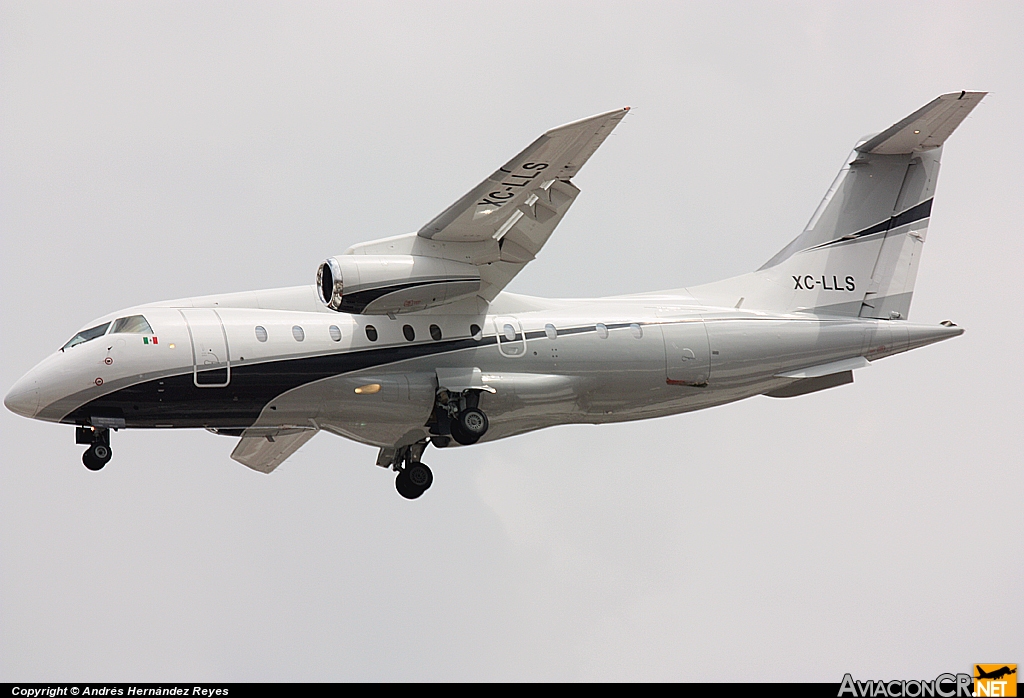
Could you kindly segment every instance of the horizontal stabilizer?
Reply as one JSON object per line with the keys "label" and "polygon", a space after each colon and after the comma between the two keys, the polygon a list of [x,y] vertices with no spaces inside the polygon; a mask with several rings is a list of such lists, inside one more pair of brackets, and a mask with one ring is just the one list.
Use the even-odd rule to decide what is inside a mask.
{"label": "horizontal stabilizer", "polygon": [[256,471],[269,474],[316,434],[318,429],[276,429],[269,431],[265,429],[247,429],[231,454],[231,458]]}
{"label": "horizontal stabilizer", "polygon": [[964,91],[942,95],[897,123],[871,138],[856,148],[857,152],[888,155],[904,154],[940,147],[987,93]]}
{"label": "horizontal stabilizer", "polygon": [[776,374],[777,377],[794,378],[815,378],[869,366],[870,362],[864,357],[855,357],[853,358]]}
{"label": "horizontal stabilizer", "polygon": [[852,370],[813,378],[803,378],[781,388],[765,393],[767,397],[784,398],[800,396],[853,383],[853,374]]}

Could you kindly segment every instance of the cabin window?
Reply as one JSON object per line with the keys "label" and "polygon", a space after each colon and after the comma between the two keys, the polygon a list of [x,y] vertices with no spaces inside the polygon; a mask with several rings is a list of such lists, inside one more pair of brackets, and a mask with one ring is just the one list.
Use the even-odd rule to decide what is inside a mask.
{"label": "cabin window", "polygon": [[115,320],[110,331],[111,334],[118,333],[128,333],[152,335],[154,333],[148,321],[141,315],[135,315]]}
{"label": "cabin window", "polygon": [[376,342],[378,338],[378,333],[376,329],[373,325],[367,325],[365,328],[365,333],[368,340],[372,342]]}
{"label": "cabin window", "polygon": [[545,334],[549,340],[553,340],[557,339],[557,330],[554,325],[550,323],[545,325]]}
{"label": "cabin window", "polygon": [[482,332],[480,326],[471,323],[470,328],[470,333],[473,339],[478,340],[482,339]]}
{"label": "cabin window", "polygon": [[414,328],[410,325],[407,324],[403,326],[403,334],[407,341],[415,341],[415,332]]}
{"label": "cabin window", "polygon": [[108,322],[82,331],[77,334],[62,347],[61,350],[67,349],[104,335],[111,323]]}
{"label": "cabin window", "polygon": [[431,337],[434,341],[440,341],[442,338],[442,332],[439,326],[435,324],[430,324],[429,330]]}
{"label": "cabin window", "polygon": [[643,336],[643,331],[641,326],[637,323],[630,324],[630,329],[632,334],[635,339],[641,339]]}
{"label": "cabin window", "polygon": [[339,327],[335,325],[331,325],[329,328],[329,332],[330,336],[333,341],[337,342],[341,341],[342,337],[342,333]]}
{"label": "cabin window", "polygon": [[510,341],[514,341],[516,338],[516,331],[514,327],[510,324],[505,324],[503,330],[503,334],[506,340]]}
{"label": "cabin window", "polygon": [[255,336],[259,342],[266,342],[268,339],[268,335],[267,331],[264,327],[260,326],[255,326]]}
{"label": "cabin window", "polygon": [[607,339],[609,335],[608,329],[606,325],[599,322],[596,326],[596,331],[598,336],[602,339]]}
{"label": "cabin window", "polygon": [[297,325],[292,327],[292,331],[293,337],[297,342],[302,342],[304,339],[304,330],[299,326]]}

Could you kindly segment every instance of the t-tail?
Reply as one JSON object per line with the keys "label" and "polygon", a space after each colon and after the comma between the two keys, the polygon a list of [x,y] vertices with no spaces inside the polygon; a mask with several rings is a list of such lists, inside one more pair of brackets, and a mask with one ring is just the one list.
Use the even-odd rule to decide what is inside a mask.
{"label": "t-tail", "polygon": [[786,312],[812,312],[817,314],[882,319],[907,319],[920,259],[926,237],[944,142],[987,93],[966,91],[942,95],[882,132],[860,139],[803,232],[756,272],[689,290],[694,296],[718,305]]}

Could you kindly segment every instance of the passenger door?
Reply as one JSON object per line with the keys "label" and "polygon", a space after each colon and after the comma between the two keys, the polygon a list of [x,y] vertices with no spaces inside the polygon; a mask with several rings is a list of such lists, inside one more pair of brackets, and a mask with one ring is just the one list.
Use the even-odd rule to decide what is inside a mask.
{"label": "passenger door", "polygon": [[207,388],[226,387],[230,382],[230,357],[226,332],[219,314],[214,309],[181,309],[180,312],[186,321],[188,328],[192,347],[194,382],[196,387]]}

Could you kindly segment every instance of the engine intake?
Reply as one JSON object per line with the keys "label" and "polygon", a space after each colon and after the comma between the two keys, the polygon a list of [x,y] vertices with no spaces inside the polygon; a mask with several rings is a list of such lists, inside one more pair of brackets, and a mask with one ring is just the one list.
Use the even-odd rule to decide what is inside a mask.
{"label": "engine intake", "polygon": [[357,314],[379,315],[411,312],[449,303],[474,295],[480,290],[481,282],[478,268],[471,264],[436,258],[411,255],[342,255],[329,258],[320,265],[317,272],[317,287],[320,300],[329,308],[336,311]]}

